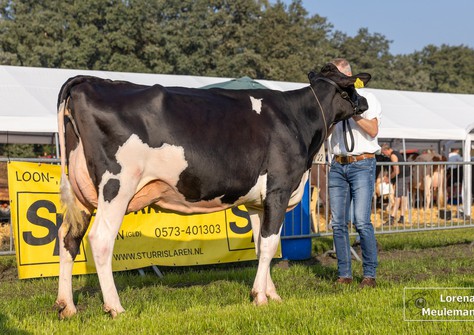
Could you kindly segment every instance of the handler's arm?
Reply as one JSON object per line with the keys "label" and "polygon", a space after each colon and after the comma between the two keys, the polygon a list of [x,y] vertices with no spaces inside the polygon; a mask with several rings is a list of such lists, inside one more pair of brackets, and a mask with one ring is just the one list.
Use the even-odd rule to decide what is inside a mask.
{"label": "handler's arm", "polygon": [[[399,165],[393,165],[392,167],[392,171],[390,175],[390,179],[392,179],[396,177],[400,172],[400,170]],[[390,157],[391,161],[395,163],[399,161],[397,156],[396,155],[392,153]]]}
{"label": "handler's arm", "polygon": [[360,128],[366,132],[369,136],[373,137],[373,138],[377,136],[378,132],[378,119],[376,118],[370,119],[365,119],[358,115],[357,116],[353,116],[353,120],[357,123]]}

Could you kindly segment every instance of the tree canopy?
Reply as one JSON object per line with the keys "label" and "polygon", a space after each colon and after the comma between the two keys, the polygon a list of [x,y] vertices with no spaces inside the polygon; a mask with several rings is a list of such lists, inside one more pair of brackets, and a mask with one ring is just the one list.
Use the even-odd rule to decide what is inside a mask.
{"label": "tree canopy", "polygon": [[84,0],[80,1],[66,0],[0,0],[0,63],[10,65],[171,74],[234,77],[248,76],[259,79],[305,82],[307,73],[336,57],[344,57],[351,62],[354,72],[370,72],[373,77],[370,87],[376,88],[474,94],[474,49],[464,46],[425,46],[422,50],[406,55],[392,55],[389,51],[391,41],[379,33],[372,33],[363,27],[352,37],[336,30],[326,18],[318,15],[310,16],[303,6],[301,0],[295,0],[288,6],[281,2],[271,3],[267,0]]}

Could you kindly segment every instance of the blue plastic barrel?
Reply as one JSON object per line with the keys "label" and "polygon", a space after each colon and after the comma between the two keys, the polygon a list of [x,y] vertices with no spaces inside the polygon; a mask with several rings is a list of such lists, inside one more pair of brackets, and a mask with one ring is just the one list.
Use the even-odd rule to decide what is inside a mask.
{"label": "blue plastic barrel", "polygon": [[300,203],[291,211],[286,214],[281,234],[282,238],[281,240],[282,258],[288,260],[303,260],[311,258],[312,242],[310,237],[300,237],[290,238],[293,236],[310,235],[310,186],[308,181],[305,186],[305,189],[303,197]]}

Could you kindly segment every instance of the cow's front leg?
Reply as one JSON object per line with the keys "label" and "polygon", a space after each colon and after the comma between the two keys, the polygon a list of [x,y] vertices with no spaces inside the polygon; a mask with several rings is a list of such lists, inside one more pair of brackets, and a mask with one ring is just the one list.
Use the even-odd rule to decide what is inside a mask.
{"label": "cow's front leg", "polygon": [[[275,301],[280,302],[282,301],[281,297],[278,294],[270,273],[270,266],[268,269],[267,277],[266,296],[271,300]],[[278,243],[280,239],[280,236],[278,236],[277,246],[276,245],[275,251],[273,254],[272,259],[276,251],[277,247],[278,247]]]}
{"label": "cow's front leg", "polygon": [[[272,280],[270,272],[270,264],[277,250],[280,239],[281,224],[272,226],[263,218],[263,213],[261,212],[249,210],[251,219],[254,239],[258,261],[258,267],[251,294],[254,304],[258,306],[267,304],[267,297],[276,301],[281,301],[280,296],[276,293],[276,288]],[[280,217],[284,217],[284,213]]]}
{"label": "cow's front leg", "polygon": [[261,237],[259,248],[258,267],[251,294],[252,295],[254,304],[258,306],[267,304],[267,297],[273,300],[281,301],[281,297],[277,294],[275,286],[271,278],[270,271],[270,263],[277,250],[280,237],[279,234],[268,237]]}

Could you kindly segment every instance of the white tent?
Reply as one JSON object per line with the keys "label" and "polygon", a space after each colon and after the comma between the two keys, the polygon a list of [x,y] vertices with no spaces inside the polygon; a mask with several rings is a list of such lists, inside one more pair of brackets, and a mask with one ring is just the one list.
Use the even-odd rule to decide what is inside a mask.
{"label": "white tent", "polygon": [[[12,143],[15,134],[52,134],[57,132],[56,111],[57,96],[62,84],[69,78],[80,74],[91,75],[105,78],[131,81],[137,83],[151,85],[157,83],[166,86],[200,87],[232,79],[228,78],[151,74],[39,68],[8,66],[0,66],[0,100],[2,106],[0,110],[0,132],[3,136],[0,142],[5,142],[5,135],[8,131]],[[474,128],[474,95],[417,92],[371,89],[366,89],[376,95],[383,107],[383,116],[379,137],[390,139],[448,140],[466,141]],[[261,80],[256,80],[270,89],[283,90],[297,89],[309,85],[305,83],[296,83]]]}
{"label": "white tent", "polygon": [[[6,66],[0,66],[0,143],[53,143],[57,128],[56,111],[57,95],[62,85],[68,78],[81,74],[151,85],[157,83],[166,86],[200,87],[232,79],[227,78],[112,72]],[[470,161],[471,144],[474,140],[474,95],[417,92],[371,89],[367,89],[380,100],[383,110],[381,126],[379,133],[379,139],[391,139],[437,141],[461,141],[464,148],[463,155],[465,161]],[[296,83],[261,80],[256,80],[266,87],[283,91],[301,88],[308,85],[307,83]],[[470,183],[470,175],[464,180]]]}
{"label": "white tent", "polygon": [[378,138],[429,141],[442,141],[448,146],[454,141],[460,141],[463,145],[463,154],[465,161],[470,161],[472,148],[474,123],[474,95],[402,91],[388,90],[371,90],[381,102],[383,111],[381,128],[379,132]]}
{"label": "white tent", "polygon": [[62,84],[69,78],[82,74],[117,80],[125,80],[141,84],[150,85],[157,83],[167,86],[176,86],[199,87],[229,79],[225,78],[167,75],[95,71],[40,68],[8,66],[0,66],[0,100],[2,106],[0,110],[0,143],[51,143],[54,133],[57,133],[57,97]]}
{"label": "white tent", "polygon": [[371,90],[381,102],[383,110],[382,123],[379,136],[385,138],[402,138],[427,140],[431,139],[436,140],[465,140],[467,136],[474,128],[474,95],[401,91],[389,90]]}

